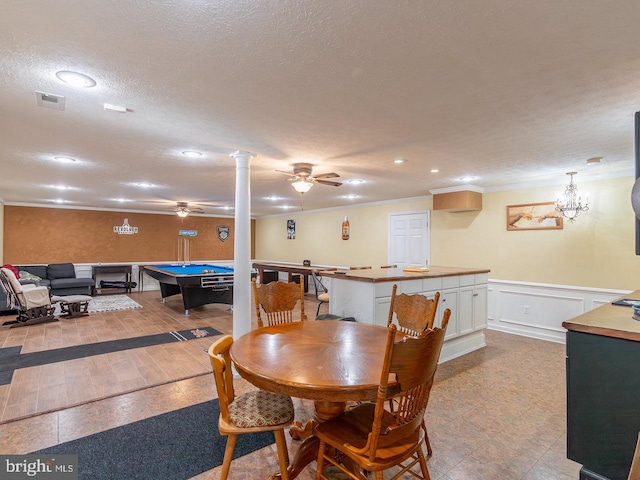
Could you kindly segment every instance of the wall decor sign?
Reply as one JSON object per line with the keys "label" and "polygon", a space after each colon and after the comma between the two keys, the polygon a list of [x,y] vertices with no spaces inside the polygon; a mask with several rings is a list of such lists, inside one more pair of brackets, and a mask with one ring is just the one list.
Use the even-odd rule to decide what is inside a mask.
{"label": "wall decor sign", "polygon": [[133,234],[137,234],[138,232],[138,227],[133,227],[129,225],[128,220],[129,219],[125,218],[122,226],[114,226],[113,228],[113,232],[121,235],[124,234],[128,235]]}
{"label": "wall decor sign", "polygon": [[555,202],[538,203],[514,205],[507,206],[507,231],[539,230],[558,229],[563,229],[563,219],[555,209],[556,205]]}
{"label": "wall decor sign", "polygon": [[217,236],[220,240],[224,242],[225,241],[229,238],[230,234],[230,227],[228,226],[217,226],[216,228],[217,232]]}
{"label": "wall decor sign", "polygon": [[186,237],[194,237],[198,235],[198,231],[196,230],[179,230],[179,236]]}
{"label": "wall decor sign", "polygon": [[291,219],[287,221],[287,239],[295,239],[296,233],[296,229],[295,220]]}

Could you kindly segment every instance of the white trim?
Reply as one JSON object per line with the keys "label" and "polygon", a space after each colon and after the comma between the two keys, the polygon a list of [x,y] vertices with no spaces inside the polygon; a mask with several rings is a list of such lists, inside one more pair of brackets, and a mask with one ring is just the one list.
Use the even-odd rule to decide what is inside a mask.
{"label": "white trim", "polygon": [[561,326],[563,322],[596,308],[624,295],[629,295],[630,291],[568,285],[546,284],[529,282],[489,279],[488,318],[488,329],[560,343],[565,343],[565,329]]}

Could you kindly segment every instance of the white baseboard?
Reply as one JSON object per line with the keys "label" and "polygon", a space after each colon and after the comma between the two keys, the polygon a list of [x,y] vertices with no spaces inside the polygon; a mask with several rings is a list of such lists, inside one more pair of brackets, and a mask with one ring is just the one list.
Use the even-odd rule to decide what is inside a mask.
{"label": "white baseboard", "polygon": [[614,290],[575,286],[519,282],[490,279],[488,285],[488,329],[560,343],[565,343],[566,330],[562,327],[562,323],[622,296],[629,294],[629,290]]}

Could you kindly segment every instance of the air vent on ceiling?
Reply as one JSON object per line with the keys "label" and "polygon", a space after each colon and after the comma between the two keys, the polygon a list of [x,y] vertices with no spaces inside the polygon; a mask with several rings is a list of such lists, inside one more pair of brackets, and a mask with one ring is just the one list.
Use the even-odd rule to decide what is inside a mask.
{"label": "air vent on ceiling", "polygon": [[63,111],[65,107],[65,97],[59,95],[36,91],[36,101],[38,106],[40,107]]}

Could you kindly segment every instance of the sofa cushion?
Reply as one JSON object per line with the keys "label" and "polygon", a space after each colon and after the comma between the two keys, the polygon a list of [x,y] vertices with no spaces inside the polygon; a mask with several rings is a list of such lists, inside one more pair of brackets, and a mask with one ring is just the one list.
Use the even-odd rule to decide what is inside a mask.
{"label": "sofa cushion", "polygon": [[91,278],[58,278],[50,280],[51,288],[57,290],[69,288],[87,287],[91,287],[95,285],[95,281]]}
{"label": "sofa cushion", "polygon": [[47,275],[46,275],[49,280],[60,279],[75,278],[76,276],[74,267],[72,263],[61,263],[59,264],[49,264],[47,267]]}
{"label": "sofa cushion", "polygon": [[39,277],[43,279],[47,278],[47,265],[18,265],[17,268],[21,271],[25,271],[31,274]]}

